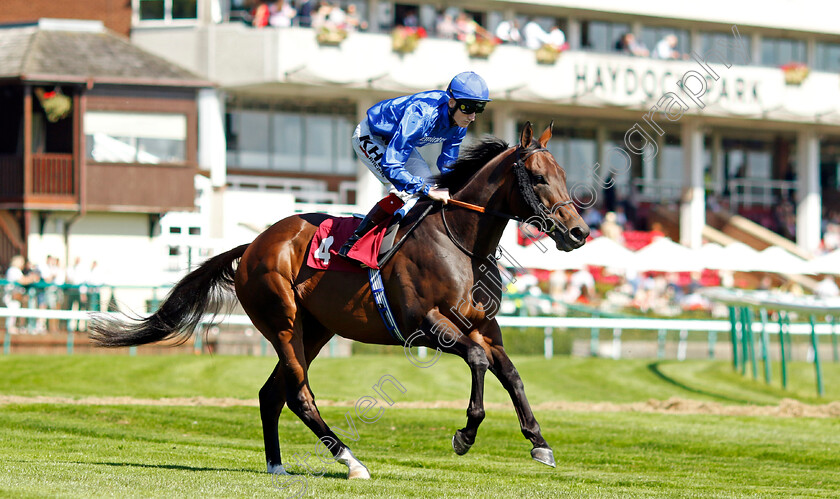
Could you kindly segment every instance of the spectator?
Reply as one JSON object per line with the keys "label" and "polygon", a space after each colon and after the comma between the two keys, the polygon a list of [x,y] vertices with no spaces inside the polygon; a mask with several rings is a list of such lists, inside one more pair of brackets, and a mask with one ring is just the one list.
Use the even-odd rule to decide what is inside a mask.
{"label": "spectator", "polygon": [[595,288],[595,282],[594,277],[589,271],[584,268],[572,273],[568,280],[568,285],[565,298],[567,303],[571,303],[576,302],[586,304],[591,303],[594,296]]}
{"label": "spectator", "polygon": [[558,50],[565,50],[567,46],[564,32],[556,25],[554,25],[547,35],[547,43],[551,45]]}
{"label": "spectator", "polygon": [[252,25],[257,28],[262,28],[267,26],[269,22],[270,14],[270,8],[267,0],[258,0],[257,5],[254,11]]}
{"label": "spectator", "polygon": [[310,27],[312,24],[312,13],[314,5],[314,0],[302,0],[298,6],[296,19],[299,26],[304,27]]}
{"label": "spectator", "polygon": [[328,29],[333,27],[330,17],[334,7],[328,1],[321,1],[316,11],[312,16],[312,27],[317,29],[324,28]]}
{"label": "spectator", "polygon": [[89,310],[100,311],[101,306],[100,297],[101,288],[104,283],[103,275],[97,261],[93,260],[86,275],[85,280],[87,300]]}
{"label": "spectator", "polygon": [[269,25],[276,27],[290,27],[294,18],[296,15],[296,10],[285,0],[278,0],[270,6],[271,13],[268,21]]}
{"label": "spectator", "polygon": [[634,56],[645,57],[649,55],[649,50],[640,42],[638,42],[634,34],[630,32],[626,32],[616,43],[616,50],[625,54]]}
{"label": "spectator", "polygon": [[495,35],[504,43],[520,45],[522,42],[522,36],[519,30],[519,26],[517,21],[514,19],[512,20],[505,20],[499,23],[495,31]]}
{"label": "spectator", "polygon": [[[11,260],[8,268],[5,274],[6,286],[3,301],[5,306],[12,309],[17,308],[21,308],[26,302],[26,292],[25,287],[33,283],[34,274],[29,276],[24,273],[25,261],[22,255],[15,255]],[[6,329],[10,334],[14,334],[18,332],[16,327],[17,317],[8,317],[6,320]]]}
{"label": "spectator", "polygon": [[438,19],[436,23],[436,32],[438,37],[445,39],[456,39],[458,30],[456,24],[452,15],[448,13],[444,12]]}
{"label": "spectator", "polygon": [[603,219],[602,215],[598,209],[591,207],[584,211],[582,217],[585,222],[593,229],[599,229]]}
{"label": "spectator", "polygon": [[410,8],[406,13],[402,20],[401,25],[405,27],[415,28],[419,26],[419,19],[416,10]]}
{"label": "spectator", "polygon": [[832,298],[840,296],[840,289],[837,285],[833,277],[827,275],[823,280],[819,282],[815,290],[815,294],[820,298]]}
{"label": "spectator", "polygon": [[601,224],[600,228],[602,235],[620,244],[624,245],[623,227],[617,223],[617,217],[615,212],[610,211],[606,213],[604,220]]}
{"label": "spectator", "polygon": [[829,252],[840,249],[840,224],[829,222],[826,227],[825,235],[823,239],[824,251]]}
{"label": "spectator", "polygon": [[368,26],[367,22],[360,19],[357,9],[356,5],[351,3],[347,7],[345,19],[346,23],[346,29],[349,31],[363,30],[367,30]]}
{"label": "spectator", "polygon": [[682,54],[676,50],[678,39],[676,35],[672,34],[668,34],[663,39],[658,42],[653,51],[652,57],[660,59],[681,59],[685,57]]}
{"label": "spectator", "polygon": [[549,35],[535,20],[531,20],[524,26],[523,30],[525,42],[525,46],[530,49],[535,50],[540,49],[544,44],[549,43]]}

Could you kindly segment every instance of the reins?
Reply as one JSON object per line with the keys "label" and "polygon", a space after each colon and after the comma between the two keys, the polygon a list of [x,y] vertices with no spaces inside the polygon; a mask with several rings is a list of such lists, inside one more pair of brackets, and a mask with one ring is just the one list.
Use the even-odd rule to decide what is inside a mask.
{"label": "reins", "polygon": [[[524,157],[520,157],[521,148],[517,148],[517,156],[513,166],[514,171],[517,177],[517,183],[526,202],[536,214],[545,214],[550,212],[535,195],[532,182],[528,182],[526,186],[526,180],[527,173],[524,162],[531,156],[539,152],[549,152],[544,148],[539,148],[527,153]],[[480,213],[521,222],[525,222],[521,217],[490,209],[477,205],[454,199],[450,199],[441,209],[441,217],[448,237],[459,249],[471,258],[474,258],[474,254],[464,247],[455,237],[446,220],[445,213],[447,207],[453,206]],[[552,224],[551,229],[545,232],[550,235],[559,228],[564,232],[568,232],[568,228],[549,218]],[[574,201],[570,199],[554,206],[559,208],[570,204]],[[530,191],[526,187],[531,187]]]}

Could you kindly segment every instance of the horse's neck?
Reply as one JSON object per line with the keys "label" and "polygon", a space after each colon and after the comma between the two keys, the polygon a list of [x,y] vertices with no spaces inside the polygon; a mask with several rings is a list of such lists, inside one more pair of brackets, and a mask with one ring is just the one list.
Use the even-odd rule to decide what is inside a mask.
{"label": "horse's neck", "polygon": [[[447,220],[463,244],[474,254],[476,258],[483,259],[488,255],[495,255],[500,239],[509,219],[488,214],[481,214],[465,209],[456,208],[447,211]],[[500,212],[510,212],[506,206],[497,206],[505,197],[499,190],[503,177],[497,170],[504,168],[506,160],[513,151],[511,148],[506,154],[502,154],[487,164],[475,175],[452,198]]]}

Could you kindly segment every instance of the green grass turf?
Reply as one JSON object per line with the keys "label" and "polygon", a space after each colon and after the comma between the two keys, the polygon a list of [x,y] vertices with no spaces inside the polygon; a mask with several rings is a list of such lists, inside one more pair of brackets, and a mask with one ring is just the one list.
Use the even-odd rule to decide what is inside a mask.
{"label": "green grass turf", "polygon": [[[547,360],[540,357],[513,358],[532,404],[550,401],[613,402],[622,403],[679,397],[733,404],[775,404],[787,397],[810,403],[822,403],[840,400],[840,364],[823,362],[825,397],[817,397],[813,365],[801,362],[788,364],[788,390],[781,390],[778,362],[773,365],[772,384],[766,385],[761,364],[758,379],[754,380],[749,369],[746,377],[734,372],[728,361],[621,360],[563,357]],[[0,356],[0,394],[29,396],[42,395],[78,397],[85,396],[129,396],[145,398],[205,396],[254,399],[277,361],[267,357],[204,356],[78,356]],[[406,393],[394,399],[419,401],[462,400],[470,397],[469,370],[463,361],[452,356],[443,356],[431,367],[420,369],[403,356],[356,356],[342,359],[316,359],[310,371],[311,386],[317,398],[331,400],[355,400],[372,392],[372,386],[385,374],[393,376],[406,388]],[[486,402],[508,402],[509,397],[489,371],[486,377]]]}
{"label": "green grass turf", "polygon": [[[531,461],[513,410],[488,410],[475,446],[466,456],[456,456],[449,445],[453,432],[465,424],[464,409],[400,409],[400,401],[465,399],[469,394],[468,370],[459,359],[443,358],[430,369],[419,369],[403,358],[359,357],[318,360],[312,368],[312,386],[319,399],[352,400],[374,393],[371,387],[383,374],[391,374],[407,388],[405,394],[390,392],[397,404],[384,410],[381,420],[367,425],[355,420],[359,440],[346,442],[373,473],[371,481],[346,481],[346,467],[330,463],[323,477],[313,475],[293,457],[315,452],[316,437],[287,409],[281,417],[280,430],[285,461],[308,488],[307,497],[840,497],[840,423],[835,419],[537,411],[544,435],[555,450],[556,470]],[[17,497],[219,497],[285,497],[265,471],[258,410],[254,407],[93,406],[26,404],[0,406],[0,496]],[[728,362],[622,361],[568,358],[521,358],[515,359],[533,404],[554,400],[628,402],[679,397],[730,403],[776,403],[783,397],[825,402],[837,400],[840,370],[834,363],[825,363],[827,398],[814,398],[813,368],[805,363],[791,366],[791,390],[781,391],[776,378],[771,386],[733,372]],[[238,357],[144,356],[25,356],[0,358],[0,395],[186,397],[197,396],[252,398],[274,365],[271,359]],[[347,407],[321,407],[325,420],[336,428],[347,428]],[[509,399],[489,373],[487,400],[499,402]],[[321,467],[313,456],[306,463],[316,469]]]}

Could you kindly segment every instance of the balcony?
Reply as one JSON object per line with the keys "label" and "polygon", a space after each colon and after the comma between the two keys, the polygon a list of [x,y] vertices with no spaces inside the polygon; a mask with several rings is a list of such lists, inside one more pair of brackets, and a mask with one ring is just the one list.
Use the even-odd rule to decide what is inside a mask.
{"label": "balcony", "polygon": [[24,161],[21,156],[7,155],[0,156],[0,202],[13,203],[65,205],[73,205],[77,203],[78,194],[75,162],[72,154],[47,153],[45,154],[33,154],[29,171],[30,185],[26,188]]}
{"label": "balcony", "polygon": [[[633,111],[636,120],[658,103],[674,113],[682,109],[674,122],[684,114],[739,119],[840,125],[840,102],[836,74],[814,71],[800,84],[786,84],[782,69],[742,65],[740,56],[730,68],[711,60],[707,66],[695,61],[662,60],[588,51],[566,51],[552,64],[539,64],[534,51],[518,46],[500,45],[486,58],[471,57],[464,42],[431,38],[423,39],[413,53],[401,54],[392,51],[390,34],[353,32],[338,45],[319,45],[315,31],[306,27],[254,29],[240,24],[221,24],[209,26],[136,29],[131,40],[145,49],[183,65],[221,84],[227,91],[239,95],[298,97],[302,95],[327,98],[348,97],[348,90],[376,92],[377,96],[443,88],[455,73],[472,69],[486,78],[494,100],[521,103]],[[693,78],[687,86],[695,89],[693,98],[682,91],[678,83],[689,75]],[[678,96],[680,105],[673,108],[665,96]]]}

